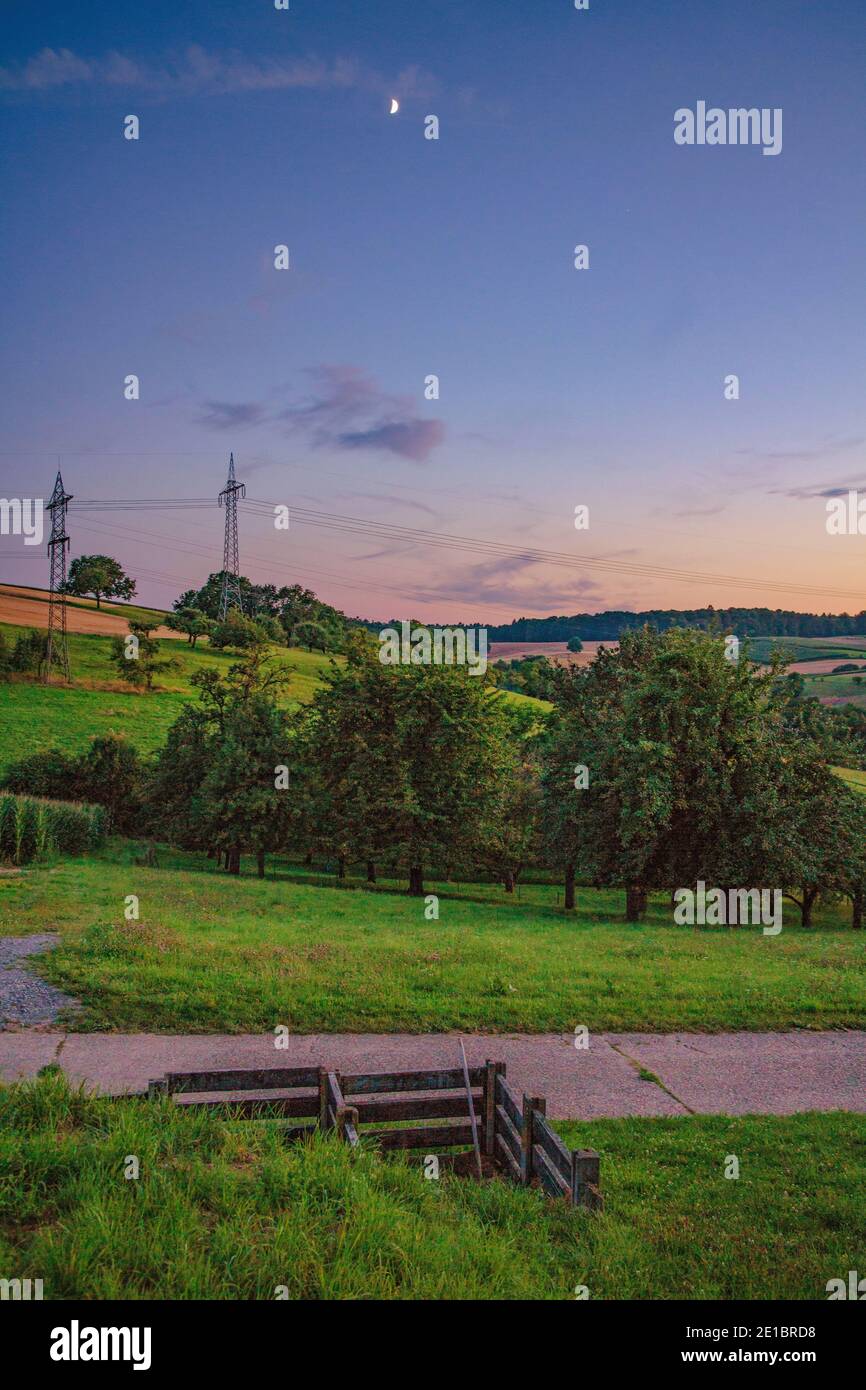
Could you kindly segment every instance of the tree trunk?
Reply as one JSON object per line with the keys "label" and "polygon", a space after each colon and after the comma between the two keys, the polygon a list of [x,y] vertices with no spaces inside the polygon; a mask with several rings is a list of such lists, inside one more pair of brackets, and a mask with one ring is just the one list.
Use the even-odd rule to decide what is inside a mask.
{"label": "tree trunk", "polygon": [[565,866],[564,877],[564,906],[566,910],[572,910],[575,906],[575,881],[574,883],[575,867],[572,863]]}
{"label": "tree trunk", "polygon": [[370,860],[367,863],[367,882],[374,884],[377,882],[376,866],[374,861]]}
{"label": "tree trunk", "polygon": [[817,888],[804,888],[801,909],[801,926],[809,929],[812,925],[812,912],[814,904],[818,894]]}
{"label": "tree trunk", "polygon": [[862,929],[863,923],[864,892],[862,886],[852,893],[852,920],[851,924],[853,929]]}
{"label": "tree trunk", "polygon": [[337,874],[338,880],[343,880],[345,877],[346,862],[345,857],[341,855],[338,857]]}
{"label": "tree trunk", "polygon": [[313,863],[313,856],[311,851],[305,855],[304,859],[304,863],[306,867],[311,867]]}
{"label": "tree trunk", "polygon": [[265,852],[263,849],[259,849],[257,853],[257,875],[260,879],[265,877]]}
{"label": "tree trunk", "polygon": [[229,872],[235,875],[239,875],[240,871],[241,854],[239,847],[233,847],[230,852],[229,867]]}
{"label": "tree trunk", "polygon": [[626,921],[635,923],[640,922],[642,914],[646,908],[646,891],[637,886],[631,885],[626,887]]}
{"label": "tree trunk", "polygon": [[423,879],[423,869],[421,864],[411,864],[409,871],[409,880],[408,895],[413,896],[424,896]]}
{"label": "tree trunk", "polygon": [[504,888],[507,893],[513,893],[515,885],[515,877],[513,871],[507,870],[504,876]]}

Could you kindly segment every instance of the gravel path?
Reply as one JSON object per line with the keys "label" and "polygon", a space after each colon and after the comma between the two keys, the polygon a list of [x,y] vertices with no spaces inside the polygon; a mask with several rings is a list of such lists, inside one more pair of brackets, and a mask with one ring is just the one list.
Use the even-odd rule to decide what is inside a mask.
{"label": "gravel path", "polygon": [[25,936],[0,938],[0,1031],[12,1026],[31,1026],[54,1022],[62,1010],[78,1005],[77,1001],[45,982],[30,970],[19,968],[17,962],[54,948],[60,942],[57,934],[44,933]]}

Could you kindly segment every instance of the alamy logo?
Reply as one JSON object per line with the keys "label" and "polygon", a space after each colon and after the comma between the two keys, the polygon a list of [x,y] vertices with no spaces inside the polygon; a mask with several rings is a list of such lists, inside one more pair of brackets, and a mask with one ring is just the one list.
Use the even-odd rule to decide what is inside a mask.
{"label": "alamy logo", "polygon": [[830,1279],[825,1286],[828,1294],[828,1301],[839,1300],[857,1300],[862,1301],[866,1300],[866,1278],[859,1279],[857,1271],[849,1269],[848,1274],[847,1287],[845,1280],[841,1278]]}
{"label": "alamy logo", "polygon": [[826,532],[831,535],[866,535],[866,495],[861,496],[856,490],[849,490],[846,497],[838,496],[828,499],[826,503]]}
{"label": "alamy logo", "polygon": [[0,498],[0,535],[24,535],[24,545],[37,545],[42,543],[44,504],[43,499]]}
{"label": "alamy logo", "polygon": [[707,109],[706,101],[698,100],[695,112],[688,108],[681,108],[674,112],[674,141],[680,145],[762,145],[764,156],[780,154],[782,148],[782,108],[732,108],[727,110],[713,107]]}
{"label": "alamy logo", "polygon": [[43,1279],[32,1280],[28,1278],[23,1279],[17,1278],[11,1279],[1,1278],[0,1283],[0,1300],[25,1301],[39,1301],[43,1299]]}
{"label": "alamy logo", "polygon": [[675,891],[674,898],[675,905],[674,920],[677,925],[763,925],[763,935],[777,935],[782,929],[782,890],[733,888],[726,891],[719,888],[706,889],[705,882],[699,880],[695,890],[680,888]]}
{"label": "alamy logo", "polygon": [[483,675],[487,668],[487,629],[439,628],[416,627],[412,632],[410,622],[403,620],[400,633],[395,627],[383,628],[379,635],[379,659],[382,664],[465,665],[470,675]]}
{"label": "alamy logo", "polygon": [[106,1327],[80,1326],[78,1320],[73,1319],[69,1327],[55,1327],[51,1333],[50,1358],[55,1361],[131,1361],[135,1371],[149,1369],[151,1364],[151,1327]]}

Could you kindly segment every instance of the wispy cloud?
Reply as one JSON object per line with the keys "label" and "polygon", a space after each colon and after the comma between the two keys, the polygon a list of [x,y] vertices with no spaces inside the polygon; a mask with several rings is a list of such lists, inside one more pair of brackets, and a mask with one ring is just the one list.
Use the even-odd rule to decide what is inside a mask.
{"label": "wispy cloud", "polygon": [[434,79],[415,64],[385,78],[351,58],[339,57],[326,61],[313,56],[286,58],[247,57],[236,52],[218,53],[194,44],[155,63],[148,63],[114,50],[101,57],[87,58],[67,49],[44,48],[22,64],[0,68],[0,91],[43,94],[72,88],[109,89],[121,88],[159,96],[257,92],[293,89],[321,90],[358,89],[396,94],[400,100],[425,99],[437,88]]}
{"label": "wispy cloud", "polygon": [[365,450],[392,454],[415,463],[424,463],[445,438],[445,426],[440,420],[420,417],[413,413],[413,398],[385,392],[370,374],[349,363],[308,368],[311,390],[286,406],[269,408],[263,403],[206,401],[198,422],[212,429],[233,430],[273,423],[294,434],[303,434],[313,447],[347,451]]}
{"label": "wispy cloud", "polygon": [[770,489],[771,495],[782,495],[798,500],[808,500],[820,498],[832,498],[847,495],[849,491],[866,489],[866,475],[861,473],[841,482],[832,484],[822,483],[811,485],[796,485],[786,488]]}

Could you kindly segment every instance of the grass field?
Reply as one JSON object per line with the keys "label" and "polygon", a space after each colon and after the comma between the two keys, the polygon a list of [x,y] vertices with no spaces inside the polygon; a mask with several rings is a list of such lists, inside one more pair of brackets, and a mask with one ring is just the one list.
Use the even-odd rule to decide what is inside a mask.
{"label": "grass field", "polygon": [[855,673],[841,675],[825,674],[804,675],[804,697],[815,698],[825,703],[838,704],[851,704],[861,708],[866,707],[866,672],[858,677]]}
{"label": "grass field", "polygon": [[[0,683],[0,770],[25,753],[61,744],[72,752],[85,748],[93,736],[110,732],[125,734],[142,752],[151,752],[164,743],[167,731],[190,699],[198,698],[189,678],[196,671],[209,666],[224,672],[239,659],[237,652],[213,651],[207,647],[191,649],[184,638],[162,640],[159,656],[177,659],[179,668],[158,673],[155,691],[141,694],[123,686],[110,659],[111,639],[105,636],[72,634],[68,637],[74,683],[71,687],[48,687],[28,682]],[[285,703],[291,706],[310,701],[330,658],[298,649],[273,648],[275,658],[293,669]],[[2,624],[4,635],[12,641],[21,629]]]}
{"label": "grass field", "polygon": [[[559,1126],[567,1143],[596,1148],[602,1155],[606,1208],[593,1216],[496,1178],[481,1183],[447,1174],[426,1182],[417,1158],[353,1154],[329,1137],[289,1147],[269,1122],[243,1123],[173,1109],[170,1103],[84,1097],[51,1072],[35,1081],[0,1090],[0,1277],[42,1278],[45,1299],[272,1299],[280,1286],[294,1299],[479,1299],[573,1300],[577,1285],[586,1285],[591,1299],[826,1299],[826,1282],[860,1266],[866,1210],[866,1117],[837,1113],[774,1117],[615,1120]],[[728,1154],[740,1158],[739,1180],[722,1176]],[[127,1154],[140,1160],[139,1179],[124,1179]]]}
{"label": "grass field", "polygon": [[774,650],[782,649],[791,662],[799,662],[837,658],[839,662],[866,659],[866,637],[849,639],[843,642],[830,638],[783,638],[749,637],[748,642],[748,653],[750,660],[767,661]]}
{"label": "grass field", "polygon": [[[317,887],[297,877],[235,879],[217,872],[204,857],[159,851],[160,868],[136,866],[136,845],[118,840],[97,857],[68,860],[0,879],[0,935],[56,930],[62,934],[61,948],[39,959],[38,972],[84,1002],[86,1011],[71,1026],[87,1030],[187,1032],[263,1032],[283,1023],[294,1032],[571,1031],[578,1022],[596,1029],[645,1031],[862,1027],[866,1010],[866,933],[843,928],[843,918],[823,909],[809,932],[787,922],[779,937],[764,937],[760,930],[675,927],[668,902],[653,901],[644,925],[624,924],[622,893],[579,889],[577,913],[566,915],[556,905],[555,885],[529,885],[514,904],[497,885],[427,884],[427,891],[440,893],[440,920],[426,921],[423,900],[396,893]],[[140,921],[124,921],[124,898],[132,892],[140,898]]]}

